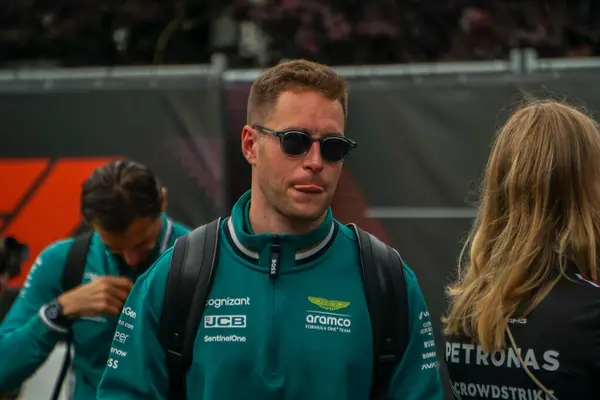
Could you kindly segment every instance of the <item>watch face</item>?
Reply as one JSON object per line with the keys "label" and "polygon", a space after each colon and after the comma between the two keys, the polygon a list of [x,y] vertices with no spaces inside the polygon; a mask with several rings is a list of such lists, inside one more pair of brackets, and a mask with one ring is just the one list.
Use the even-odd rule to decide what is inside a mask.
{"label": "watch face", "polygon": [[59,313],[58,307],[55,305],[51,305],[47,308],[46,313],[47,317],[50,319],[55,319],[58,317]]}

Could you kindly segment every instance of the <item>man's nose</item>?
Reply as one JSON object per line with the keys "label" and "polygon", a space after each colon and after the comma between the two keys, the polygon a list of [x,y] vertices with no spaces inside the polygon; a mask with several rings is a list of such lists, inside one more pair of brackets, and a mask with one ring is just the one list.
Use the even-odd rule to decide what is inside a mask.
{"label": "man's nose", "polygon": [[315,171],[319,171],[323,169],[323,160],[321,154],[320,147],[320,143],[314,141],[306,156],[305,154],[304,161],[304,168],[309,169]]}

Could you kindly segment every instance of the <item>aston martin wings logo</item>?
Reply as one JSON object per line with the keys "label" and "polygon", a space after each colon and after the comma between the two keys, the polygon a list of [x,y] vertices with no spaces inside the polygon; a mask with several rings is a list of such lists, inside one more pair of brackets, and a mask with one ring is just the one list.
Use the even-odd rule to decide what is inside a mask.
{"label": "aston martin wings logo", "polygon": [[348,307],[350,304],[350,302],[341,301],[333,300],[329,300],[322,298],[315,297],[309,296],[308,299],[311,303],[316,305],[321,308],[330,311],[334,311],[342,309]]}

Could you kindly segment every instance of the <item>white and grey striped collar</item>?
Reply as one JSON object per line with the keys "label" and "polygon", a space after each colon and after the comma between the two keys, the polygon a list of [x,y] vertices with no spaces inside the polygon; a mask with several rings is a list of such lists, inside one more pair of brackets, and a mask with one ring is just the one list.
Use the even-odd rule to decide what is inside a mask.
{"label": "white and grey striped collar", "polygon": [[172,221],[168,218],[166,220],[166,227],[164,228],[164,232],[165,232],[162,240],[160,244],[160,254],[164,253],[169,246],[173,232],[173,225]]}
{"label": "white and grey striped collar", "polygon": [[[315,246],[309,249],[296,252],[295,259],[298,263],[304,261],[316,255],[329,245],[334,237],[336,224],[332,221],[330,230],[325,238]],[[232,218],[228,218],[226,226],[232,243],[239,252],[252,259],[259,260],[259,254],[246,246],[240,241],[235,231]]]}

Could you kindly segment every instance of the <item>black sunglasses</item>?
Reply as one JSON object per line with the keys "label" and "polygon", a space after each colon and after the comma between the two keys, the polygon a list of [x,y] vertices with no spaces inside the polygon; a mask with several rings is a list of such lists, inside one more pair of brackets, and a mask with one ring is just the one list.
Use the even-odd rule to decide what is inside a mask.
{"label": "black sunglasses", "polygon": [[282,152],[291,157],[298,157],[306,155],[312,146],[313,142],[319,142],[320,146],[321,157],[326,161],[332,163],[338,163],[344,161],[348,156],[353,148],[356,148],[358,144],[354,141],[343,136],[328,136],[321,138],[315,138],[311,136],[306,132],[294,130],[278,131],[256,124],[251,126],[260,132],[273,135],[279,138]]}

